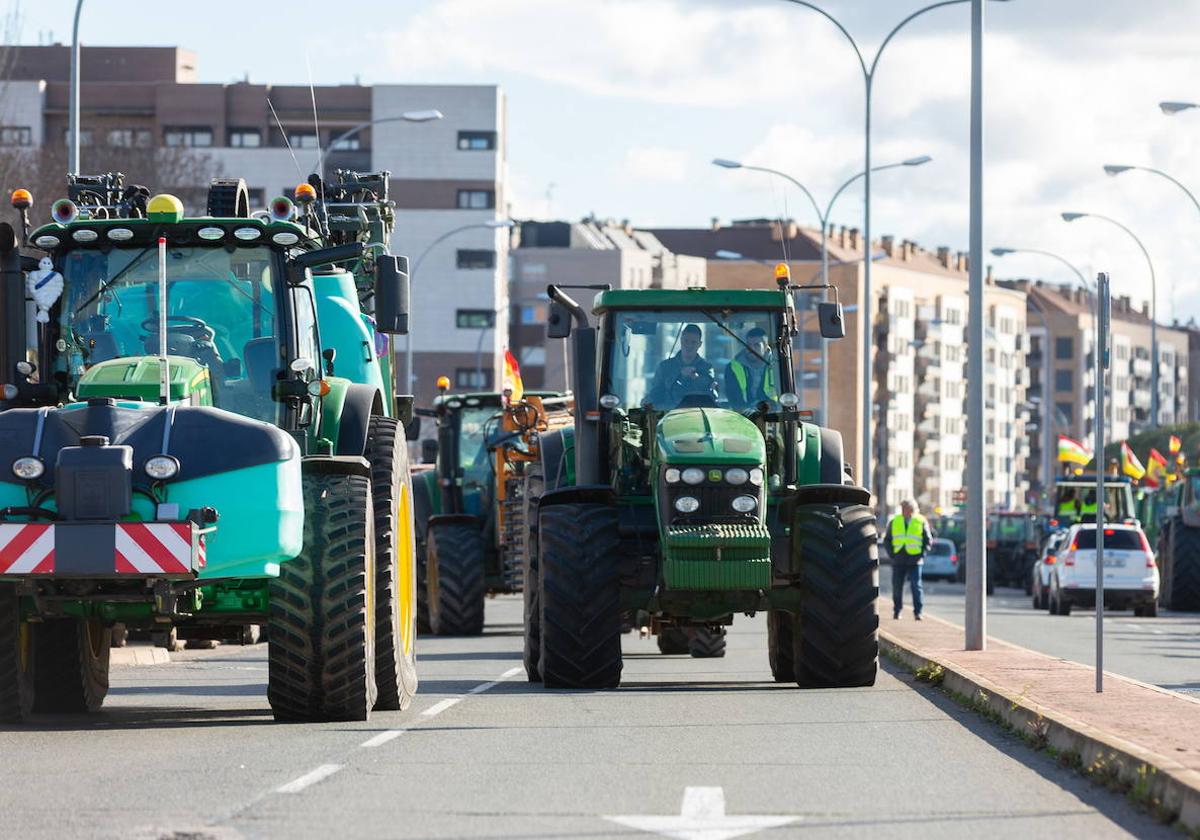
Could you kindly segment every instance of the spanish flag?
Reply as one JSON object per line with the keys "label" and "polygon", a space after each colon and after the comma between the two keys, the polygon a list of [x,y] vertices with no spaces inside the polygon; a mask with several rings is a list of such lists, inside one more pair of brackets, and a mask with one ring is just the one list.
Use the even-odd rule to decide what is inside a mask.
{"label": "spanish flag", "polygon": [[1167,471],[1167,458],[1160,453],[1156,448],[1151,448],[1149,453],[1145,476],[1146,485],[1153,487],[1158,487],[1162,485]]}
{"label": "spanish flag", "polygon": [[506,350],[504,360],[503,391],[507,392],[510,402],[519,402],[523,395],[523,386],[518,363],[510,350]]}
{"label": "spanish flag", "polygon": [[1121,444],[1121,467],[1123,474],[1137,480],[1141,479],[1146,475],[1146,470],[1127,443],[1124,440]]}
{"label": "spanish flag", "polygon": [[1169,453],[1173,455],[1180,452],[1182,445],[1181,439],[1175,435],[1171,435],[1169,438]]}
{"label": "spanish flag", "polygon": [[1093,453],[1082,444],[1063,435],[1059,435],[1058,442],[1058,461],[1082,465],[1086,465],[1092,461]]}

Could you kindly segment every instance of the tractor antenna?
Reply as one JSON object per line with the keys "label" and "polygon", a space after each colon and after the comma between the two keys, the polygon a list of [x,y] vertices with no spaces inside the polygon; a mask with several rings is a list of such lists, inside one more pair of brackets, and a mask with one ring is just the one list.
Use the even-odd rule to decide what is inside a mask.
{"label": "tractor antenna", "polygon": [[[317,157],[313,172],[319,175],[323,176],[323,173],[317,172],[317,167],[321,165],[323,157],[317,107],[310,60],[306,50],[306,63],[309,77],[310,95],[312,104],[314,124],[314,130],[317,148]],[[324,186],[323,177],[319,186],[321,202],[323,206],[325,201]]]}
{"label": "tractor antenna", "polygon": [[166,237],[160,235],[158,239],[159,273],[159,287],[158,291],[159,305],[158,327],[159,331],[160,405],[169,405],[170,391],[167,328],[167,302],[168,304],[166,273]]}
{"label": "tractor antenna", "polygon": [[304,175],[296,157],[294,150],[292,148],[286,132],[269,97],[267,97],[267,103],[269,108],[289,152],[297,169],[298,175],[303,179]]}

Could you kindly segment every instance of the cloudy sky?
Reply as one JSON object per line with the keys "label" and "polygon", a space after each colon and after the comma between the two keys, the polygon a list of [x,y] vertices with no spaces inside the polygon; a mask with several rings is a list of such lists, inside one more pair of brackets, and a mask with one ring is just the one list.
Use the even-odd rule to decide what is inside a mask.
{"label": "cloudy sky", "polygon": [[[862,169],[863,80],[852,50],[836,29],[817,14],[782,0],[503,0],[340,0],[335,4],[290,0],[263,37],[258,13],[241,28],[234,3],[191,4],[186,24],[144,1],[91,2],[83,10],[84,43],[119,45],[180,45],[197,51],[203,81],[307,82],[304,53],[310,52],[317,83],[499,82],[508,94],[514,216],[576,218],[591,212],[644,225],[703,226],[711,220],[789,214],[809,224],[814,218],[803,197],[768,176],[713,168],[715,156],[787,170],[824,201],[841,182]],[[1200,3],[1193,0],[1013,0],[989,3],[986,51],[986,248],[1003,245],[1056,251],[1088,274],[1107,269],[1118,292],[1147,298],[1149,275],[1144,257],[1127,235],[1100,220],[1060,221],[1063,209],[1104,214],[1123,222],[1143,240],[1158,273],[1160,318],[1200,318],[1200,212],[1177,187],[1154,175],[1134,171],[1112,179],[1101,172],[1105,162],[1157,167],[1200,192],[1200,109],[1166,118],[1155,105],[1161,100],[1200,101]],[[879,64],[874,97],[874,154],[877,165],[925,153],[935,158],[928,166],[878,174],[874,182],[874,230],[934,247],[967,248],[969,5],[963,3],[922,15],[892,40]],[[869,58],[892,25],[927,3],[920,0],[816,0],[845,24]],[[68,40],[73,0],[22,3],[23,41]],[[992,259],[999,275],[1067,280],[1067,271],[1040,257]],[[847,190],[833,211],[835,223],[862,226],[862,192]]]}

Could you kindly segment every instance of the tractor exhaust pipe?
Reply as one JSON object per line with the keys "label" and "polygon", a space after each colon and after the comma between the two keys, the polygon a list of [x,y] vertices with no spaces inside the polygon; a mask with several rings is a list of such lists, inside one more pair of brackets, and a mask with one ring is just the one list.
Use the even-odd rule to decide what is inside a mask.
{"label": "tractor exhaust pipe", "polygon": [[[575,399],[575,453],[576,483],[580,486],[607,483],[600,446],[600,431],[596,371],[596,351],[597,329],[590,324],[587,312],[558,286],[550,285],[546,290],[553,305],[560,307],[560,311],[551,315],[548,336],[552,338],[573,338],[574,364],[571,374],[571,386]],[[598,288],[606,290],[610,287],[606,285]],[[577,325],[572,329],[571,320]]]}

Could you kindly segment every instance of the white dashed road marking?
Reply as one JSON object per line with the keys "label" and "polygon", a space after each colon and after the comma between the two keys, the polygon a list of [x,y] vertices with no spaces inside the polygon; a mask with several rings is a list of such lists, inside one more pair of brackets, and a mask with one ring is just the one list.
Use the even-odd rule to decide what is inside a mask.
{"label": "white dashed road marking", "polygon": [[341,770],[344,765],[332,764],[324,764],[310,772],[276,789],[276,793],[287,794],[299,793],[310,786],[319,782]]}

